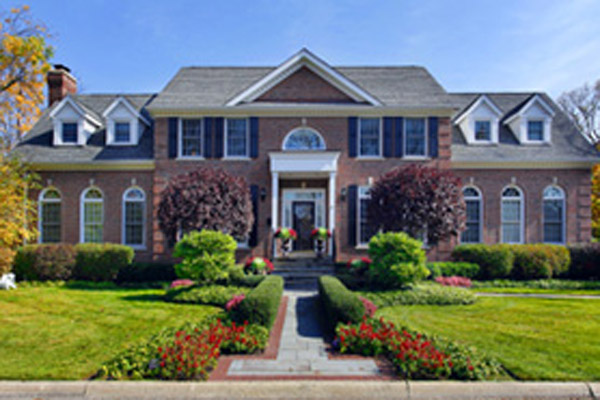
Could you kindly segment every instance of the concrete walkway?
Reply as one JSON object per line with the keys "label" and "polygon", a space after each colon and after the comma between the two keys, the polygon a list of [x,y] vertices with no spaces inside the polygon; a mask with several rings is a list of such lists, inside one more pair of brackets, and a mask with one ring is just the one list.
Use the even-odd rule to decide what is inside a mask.
{"label": "concrete walkway", "polygon": [[583,299],[600,300],[600,295],[583,295],[561,294],[555,294],[533,293],[505,293],[483,292],[477,292],[476,295],[480,297],[513,297],[530,298],[553,299]]}
{"label": "concrete walkway", "polygon": [[326,345],[323,339],[323,331],[319,319],[320,307],[318,303],[318,296],[315,290],[305,291],[286,291],[283,296],[288,296],[288,302],[281,340],[276,360],[252,359],[239,359],[232,362],[228,371],[227,376],[272,376],[285,377],[328,376],[347,377],[358,376],[365,377],[369,376],[376,377],[382,374],[373,359],[330,360],[326,351]]}
{"label": "concrete walkway", "polygon": [[71,400],[86,399],[102,400],[115,399],[138,399],[142,400],[161,399],[260,399],[265,400],[288,399],[352,400],[356,399],[399,400],[459,399],[464,400],[489,399],[507,399],[511,400],[530,399],[578,399],[595,400],[600,396],[600,383],[568,382],[442,382],[324,381],[197,382],[92,382],[88,381],[68,382],[5,382],[0,382],[0,399],[67,399]]}

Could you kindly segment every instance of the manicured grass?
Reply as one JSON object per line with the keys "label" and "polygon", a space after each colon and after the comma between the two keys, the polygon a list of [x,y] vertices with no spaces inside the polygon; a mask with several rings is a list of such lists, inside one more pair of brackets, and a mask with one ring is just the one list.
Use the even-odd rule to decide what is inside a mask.
{"label": "manicured grass", "polygon": [[600,290],[571,289],[550,289],[528,288],[475,288],[471,290],[476,292],[487,293],[507,293],[530,294],[554,294],[577,295],[593,295],[600,296]]}
{"label": "manicured grass", "polygon": [[57,287],[41,287],[37,288],[23,288],[13,291],[0,291],[0,379],[85,379],[95,372],[102,364],[116,355],[130,344],[147,337],[167,326],[176,326],[187,320],[199,320],[219,310],[215,307],[166,303],[161,300],[162,290],[142,289],[79,290]]}
{"label": "manicured grass", "polygon": [[526,380],[587,380],[592,381],[600,379],[600,342],[598,334],[600,330],[600,300],[577,300],[522,298],[481,298],[474,305],[464,306],[398,306],[380,309],[377,314],[397,323],[427,332],[441,335],[468,345],[472,345],[500,361],[515,378]]}

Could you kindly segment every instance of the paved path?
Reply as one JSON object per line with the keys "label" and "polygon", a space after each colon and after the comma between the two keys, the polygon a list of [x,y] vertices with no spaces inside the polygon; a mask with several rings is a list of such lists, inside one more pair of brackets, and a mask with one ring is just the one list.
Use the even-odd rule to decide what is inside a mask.
{"label": "paved path", "polygon": [[323,340],[323,331],[319,319],[320,307],[318,303],[318,296],[315,290],[307,291],[286,291],[283,296],[288,296],[288,302],[281,340],[276,360],[252,359],[240,359],[232,361],[227,376],[304,376],[381,376],[381,372],[374,361],[370,359],[329,360],[326,350],[326,346]]}
{"label": "paved path", "polygon": [[549,299],[587,299],[600,300],[600,295],[582,295],[560,294],[529,293],[505,293],[483,292],[477,292],[476,295],[480,297],[522,297]]}

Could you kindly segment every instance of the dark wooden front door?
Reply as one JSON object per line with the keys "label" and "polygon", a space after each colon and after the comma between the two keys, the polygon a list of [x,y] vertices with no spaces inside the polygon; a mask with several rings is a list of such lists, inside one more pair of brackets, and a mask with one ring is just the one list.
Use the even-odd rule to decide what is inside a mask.
{"label": "dark wooden front door", "polygon": [[312,249],[312,241],[310,237],[311,232],[315,224],[315,206],[314,202],[306,201],[294,201],[292,204],[293,226],[297,233],[298,237],[294,244],[294,250],[308,250]]}

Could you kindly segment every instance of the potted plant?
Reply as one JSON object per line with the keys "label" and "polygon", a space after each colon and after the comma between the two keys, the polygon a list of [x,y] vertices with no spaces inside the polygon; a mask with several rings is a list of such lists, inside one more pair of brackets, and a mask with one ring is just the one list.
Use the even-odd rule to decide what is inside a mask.
{"label": "potted plant", "polygon": [[314,228],[311,233],[311,237],[315,242],[315,250],[318,257],[322,257],[325,247],[325,241],[331,237],[331,232],[327,229],[323,227],[318,228]]}
{"label": "potted plant", "polygon": [[244,271],[246,274],[261,275],[266,275],[272,273],[274,269],[274,267],[270,260],[266,258],[260,257],[252,257],[245,262]]}
{"label": "potted plant", "polygon": [[297,234],[295,229],[282,227],[277,229],[274,236],[282,241],[282,247],[283,255],[285,258],[291,250],[291,242],[297,239]]}

